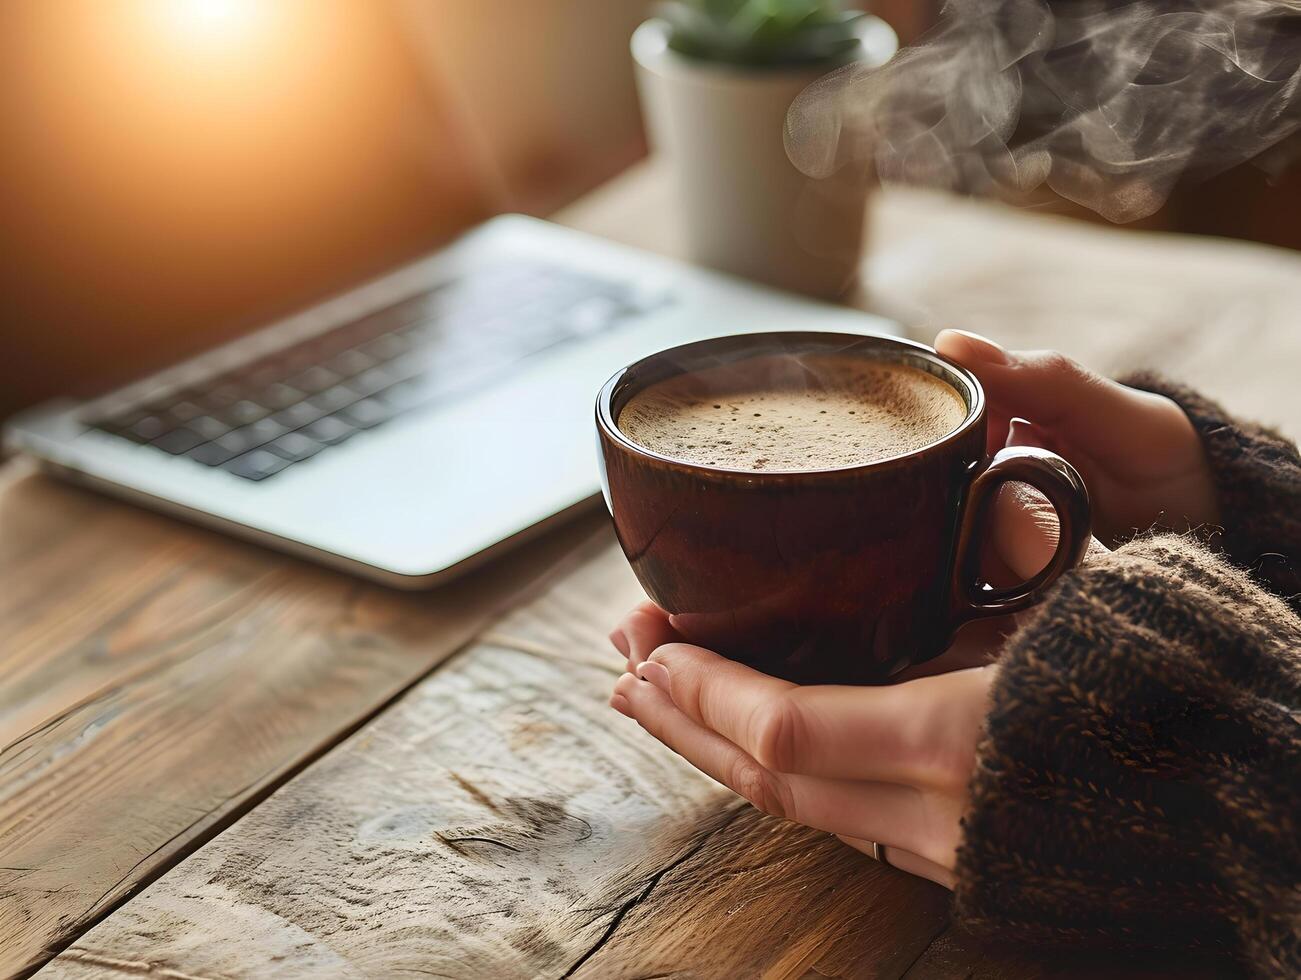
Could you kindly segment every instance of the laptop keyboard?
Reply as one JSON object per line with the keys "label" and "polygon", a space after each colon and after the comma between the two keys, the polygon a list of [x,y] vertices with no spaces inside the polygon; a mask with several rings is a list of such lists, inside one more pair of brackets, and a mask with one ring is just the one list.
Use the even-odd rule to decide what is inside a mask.
{"label": "laptop keyboard", "polygon": [[520,264],[470,274],[145,405],[90,422],[91,427],[257,482],[406,413],[479,389],[507,374],[525,357],[616,328],[664,302],[665,296],[648,295],[628,284],[542,264]]}

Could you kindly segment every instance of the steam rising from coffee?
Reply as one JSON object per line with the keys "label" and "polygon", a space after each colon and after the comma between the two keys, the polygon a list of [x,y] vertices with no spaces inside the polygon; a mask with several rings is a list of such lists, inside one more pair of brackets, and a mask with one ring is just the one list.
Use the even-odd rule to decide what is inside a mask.
{"label": "steam rising from coffee", "polygon": [[787,118],[786,143],[793,163],[810,176],[825,177],[846,167],[874,167],[881,179],[1025,200],[1043,185],[1115,222],[1133,220],[1158,210],[1179,178],[1198,180],[1250,159],[1268,170],[1280,170],[1295,159],[1301,138],[1301,0],[1140,0],[1124,3],[1089,0],[1048,5],[1040,0],[949,0],[939,27],[880,68],[848,66],[811,87],[797,99]]}

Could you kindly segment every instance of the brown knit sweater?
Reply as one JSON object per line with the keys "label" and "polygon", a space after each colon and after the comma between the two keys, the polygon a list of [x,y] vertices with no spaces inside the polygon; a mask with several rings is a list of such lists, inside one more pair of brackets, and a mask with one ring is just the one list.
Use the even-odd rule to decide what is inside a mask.
{"label": "brown knit sweater", "polygon": [[1214,403],[1146,374],[1126,381],[1175,398],[1196,424],[1215,475],[1224,528],[1208,545],[1190,535],[1149,534],[1064,577],[1005,648],[975,775],[957,863],[956,910],[970,930],[1041,944],[1105,944],[1222,950],[1240,957],[1262,976],[1301,977],[1301,617],[1301,456],[1276,433],[1234,421]]}

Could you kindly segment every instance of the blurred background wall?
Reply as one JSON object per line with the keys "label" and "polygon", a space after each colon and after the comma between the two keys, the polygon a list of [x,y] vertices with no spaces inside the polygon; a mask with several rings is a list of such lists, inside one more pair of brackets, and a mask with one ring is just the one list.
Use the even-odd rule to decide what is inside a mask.
{"label": "blurred background wall", "polygon": [[485,168],[498,208],[545,215],[628,166],[645,153],[628,43],[632,30],[646,17],[647,0],[408,0],[412,26],[428,53],[430,68],[462,107],[465,124],[477,137],[485,157]]}
{"label": "blurred background wall", "polygon": [[[626,38],[654,4],[638,0],[412,0],[430,13],[426,41],[446,70],[498,170],[502,200],[515,209],[544,215],[621,169],[645,152]],[[1272,179],[1259,167],[1247,163],[1195,187],[1179,187],[1163,209],[1139,227],[1241,238],[1301,249],[1301,167]],[[892,24],[904,45],[918,39],[940,16],[941,0],[866,0],[848,5],[864,7]],[[1044,203],[1044,209],[1092,221],[1101,221],[1091,212],[1059,199]]]}

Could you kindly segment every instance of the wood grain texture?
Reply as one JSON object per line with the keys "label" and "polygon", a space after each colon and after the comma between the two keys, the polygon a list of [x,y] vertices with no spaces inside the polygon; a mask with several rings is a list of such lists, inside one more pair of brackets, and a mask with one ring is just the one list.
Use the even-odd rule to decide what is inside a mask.
{"label": "wood grain texture", "polygon": [[29,970],[131,891],[258,798],[271,785],[349,730],[467,641],[518,593],[600,527],[592,518],[436,595],[403,595],[284,558],[33,475],[23,462],[14,462],[0,476],[0,838],[0,977]]}
{"label": "wood grain texture", "polygon": [[643,977],[670,971],[676,975],[799,977],[820,966],[863,963],[854,976],[900,975],[945,925],[943,890],[872,862],[826,835],[761,817],[605,706],[611,684],[623,664],[604,639],[610,618],[635,600],[639,592],[618,550],[612,547],[544,595],[504,620],[378,718],[82,937],[41,974],[56,977],[102,976],[124,971],[164,976],[248,976],[271,964],[278,976]]}
{"label": "wood grain texture", "polygon": [[[831,836],[759,815],[605,707],[620,662],[603,638],[608,619],[638,596],[620,553],[611,546],[542,596],[492,628],[376,719],[85,934],[42,971],[41,977],[103,980],[121,974],[181,978],[276,976],[523,978],[765,977],[769,978],[1026,977],[1141,976],[1139,968],[1123,958],[1092,956],[1081,967],[1057,954],[990,949],[956,938],[948,929],[948,894],[943,889],[872,861]],[[1175,960],[1166,976],[1221,976],[1214,966]]]}
{"label": "wood grain texture", "polygon": [[816,977],[860,978],[901,977],[947,924],[949,895],[943,888],[880,864],[826,834],[772,819],[747,808],[678,866],[670,868],[573,975],[581,978],[670,976],[795,978]]}

